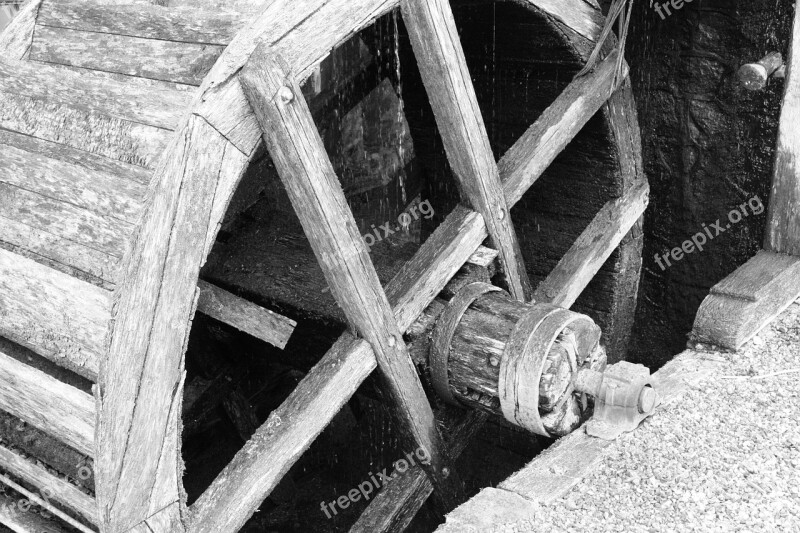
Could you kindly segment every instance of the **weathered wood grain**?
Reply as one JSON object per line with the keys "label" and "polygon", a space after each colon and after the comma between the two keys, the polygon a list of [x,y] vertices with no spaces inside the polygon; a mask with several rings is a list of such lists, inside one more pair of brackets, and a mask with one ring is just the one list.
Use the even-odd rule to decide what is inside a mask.
{"label": "weathered wood grain", "polygon": [[8,495],[0,494],[0,523],[8,528],[15,533],[67,533],[67,530],[56,522],[46,519],[40,515],[19,510],[17,506],[19,502]]}
{"label": "weathered wood grain", "polygon": [[405,344],[386,295],[378,278],[336,175],[299,86],[280,59],[275,57],[267,46],[258,47],[241,76],[242,84],[260,123],[266,144],[297,215],[333,294],[350,322],[372,346],[409,445],[426,450],[431,458],[425,467],[445,505],[455,505],[452,489],[443,470],[449,467],[434,420],[433,413]]}
{"label": "weathered wood grain", "polygon": [[233,39],[236,33],[246,22],[246,14],[237,11],[213,10],[172,6],[168,7],[150,4],[128,5],[114,5],[85,1],[52,1],[44,4],[39,11],[39,15],[36,21],[37,25],[50,27],[177,42],[220,45],[225,47]]}
{"label": "weathered wood grain", "polygon": [[[59,159],[57,150],[51,157],[41,152],[35,153],[6,144],[0,144],[0,157],[5,163],[0,169],[0,182],[21,189],[88,211],[106,220],[113,219],[133,224],[138,220],[147,189],[147,186],[124,174],[112,174],[94,170],[82,165]],[[122,226],[118,230],[125,230]]]}
{"label": "weathered wood grain", "polygon": [[503,156],[498,164],[509,203],[514,205],[542,174],[616,90],[614,79],[617,54],[613,53],[598,65],[595,70],[584,76],[576,78],[542,114],[526,132]]}
{"label": "weathered wood grain", "polygon": [[97,376],[100,354],[104,353],[104,342],[111,314],[109,293],[95,286],[66,275],[0,248],[0,331],[2,335],[72,369],[79,369],[90,376]]}
{"label": "weathered wood grain", "polygon": [[167,129],[174,129],[181,114],[185,112],[192,95],[187,91],[173,90],[148,83],[141,83],[138,79],[132,78],[122,81],[99,75],[93,71],[63,68],[32,61],[16,61],[3,57],[0,61],[0,92],[57,102],[75,109],[96,113],[131,122]]}
{"label": "weathered wood grain", "polygon": [[120,120],[91,111],[84,111],[72,108],[68,105],[9,93],[4,93],[0,99],[0,128],[16,132],[43,140],[62,144],[98,155],[151,169],[158,160],[167,145],[172,134],[167,130]]}
{"label": "weathered wood grain", "polygon": [[5,471],[26,483],[37,488],[40,493],[49,499],[65,506],[91,523],[98,523],[97,506],[93,498],[65,480],[51,473],[46,469],[29,459],[25,458],[4,446],[0,445],[0,463]]}
{"label": "weathered wood grain", "polygon": [[[19,504],[26,499],[28,505],[38,505],[71,527],[73,531],[76,530],[82,533],[95,533],[93,529],[88,527],[46,500],[36,493],[30,491],[5,475],[0,474],[0,482],[10,488],[21,496],[14,507],[7,508],[0,511],[0,522],[21,528],[17,530],[26,533],[33,531],[39,533],[38,529],[31,530],[26,527],[42,527],[44,531],[51,531],[48,526],[51,522],[25,519],[20,519],[20,514],[32,514],[19,508]],[[52,524],[56,531],[62,531],[55,520]],[[2,521],[7,518],[8,522]],[[13,509],[17,510],[16,514]]]}
{"label": "weathered wood grain", "polygon": [[800,122],[800,10],[796,10],[792,33],[780,119],[772,188],[768,210],[768,218],[764,249],[769,251],[800,256],[800,132],[797,127]]}
{"label": "weathered wood grain", "polygon": [[200,117],[190,117],[156,171],[152,199],[125,262],[124,283],[117,288],[114,325],[107,357],[100,379],[102,406],[98,424],[97,498],[108,527],[125,531],[150,517],[151,501],[170,502],[179,500],[179,485],[163,487],[157,495],[153,490],[158,480],[158,467],[165,455],[177,457],[178,449],[165,450],[173,406],[180,405],[179,385],[183,374],[182,359],[190,323],[196,307],[196,285],[200,266],[203,261],[214,193],[228,154],[239,154],[231,162],[243,170],[246,159]]}
{"label": "weathered wood grain", "polygon": [[56,437],[78,451],[90,456],[94,456],[94,441],[95,407],[93,397],[11,357],[0,351],[0,378],[3,384],[0,394],[0,407],[11,414]]}
{"label": "weathered wood grain", "polygon": [[198,284],[199,295],[198,304],[198,311],[223,322],[277,347],[283,349],[288,341],[296,326],[296,322],[248,301],[220,288],[201,280]]}
{"label": "weathered wood grain", "polygon": [[166,41],[41,26],[37,26],[29,56],[33,60],[151,79],[199,86],[222,52],[223,46]]}
{"label": "weathered wood grain", "polygon": [[0,247],[1,247],[73,277],[77,278],[107,290],[113,289],[120,258],[98,250],[93,249],[72,241],[5,217],[0,217],[0,226],[2,230],[0,236]]}
{"label": "weathered wood grain", "polygon": [[23,59],[29,51],[33,36],[37,14],[43,0],[28,0],[10,23],[0,34],[0,51],[3,57],[15,60]]}
{"label": "weathered wood grain", "polygon": [[369,343],[346,333],[300,383],[282,405],[272,413],[267,421],[190,509],[188,531],[194,533],[238,530],[289,470],[291,466],[330,422],[363,381],[376,367],[376,361]]}
{"label": "weathered wood grain", "polygon": [[450,165],[473,208],[482,215],[493,243],[498,251],[505,281],[512,296],[521,301],[530,300],[532,290],[501,183],[500,176],[468,69],[451,9],[446,0],[405,0],[400,3],[403,16],[421,73],[445,147]]}
{"label": "weathered wood grain", "polygon": [[649,187],[646,182],[635,187],[619,199],[610,201],[597,215],[550,274],[537,288],[534,298],[537,302],[547,302],[564,307],[570,307],[564,303],[575,301],[636,222],[640,219],[648,204],[649,198]]}
{"label": "weathered wood grain", "polygon": [[111,217],[101,216],[86,209],[14,186],[0,181],[0,216],[17,220],[27,225],[47,232],[57,236],[117,257],[121,257],[125,249],[125,237],[132,231],[132,224]]}
{"label": "weathered wood grain", "polygon": [[712,288],[710,293],[702,303],[695,318],[692,336],[695,341],[721,346],[728,349],[737,350],[754,336],[800,296],[800,257],[776,253],[762,250],[736,271]]}

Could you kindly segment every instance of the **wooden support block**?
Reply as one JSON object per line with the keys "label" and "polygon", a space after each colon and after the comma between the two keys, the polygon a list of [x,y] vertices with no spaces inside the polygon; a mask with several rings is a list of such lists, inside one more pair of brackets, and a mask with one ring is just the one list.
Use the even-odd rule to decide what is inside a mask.
{"label": "wooden support block", "polygon": [[299,384],[286,400],[269,418],[190,509],[188,531],[195,533],[205,532],[238,531],[278,484],[294,463],[328,424],[376,367],[375,358],[368,342],[345,334]]}
{"label": "wooden support block", "polygon": [[94,456],[95,413],[94,399],[89,395],[9,356],[0,351],[0,382],[3,386],[0,390],[0,408],[22,420],[55,437],[85,455]]}
{"label": "wooden support block", "polygon": [[769,205],[767,225],[764,249],[772,252],[788,254],[800,257],[800,131],[797,126],[800,122],[800,9],[796,9],[787,67],[785,86],[780,118],[772,187]]}
{"label": "wooden support block", "polygon": [[297,323],[292,320],[261,307],[220,288],[201,280],[198,284],[199,297],[198,302],[198,311],[277,347],[283,349],[291,336]]}
{"label": "wooden support block", "polygon": [[51,473],[43,467],[9,449],[4,446],[0,445],[0,468],[31,486],[36,487],[37,491],[46,498],[64,506],[93,524],[99,523],[98,511],[95,499],[83,492],[78,488],[67,481]]}
{"label": "wooden support block", "polygon": [[695,341],[716,345],[729,349],[737,350],[790,305],[800,297],[800,258],[761,250],[757,255],[713,288],[700,307],[695,320],[692,336]]}
{"label": "wooden support block", "polygon": [[449,467],[434,420],[433,414],[386,295],[383,290],[309,110],[296,81],[280,58],[276,58],[266,46],[259,46],[240,76],[242,84],[261,125],[267,147],[334,296],[350,322],[372,346],[409,445],[426,450],[431,459],[425,467],[446,507],[455,505],[455,495],[448,481]]}
{"label": "wooden support block", "polygon": [[473,208],[483,216],[494,246],[499,252],[504,279],[513,297],[521,301],[528,301],[533,293],[514,229],[496,161],[493,154],[450,6],[446,0],[403,0],[400,5],[426,89],[433,108],[451,166]]}

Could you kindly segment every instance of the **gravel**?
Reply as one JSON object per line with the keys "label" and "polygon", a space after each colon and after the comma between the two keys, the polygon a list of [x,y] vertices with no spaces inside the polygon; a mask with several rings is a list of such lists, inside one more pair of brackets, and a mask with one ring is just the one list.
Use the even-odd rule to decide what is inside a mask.
{"label": "gravel", "polygon": [[644,422],[638,430],[623,436],[613,445],[598,466],[561,499],[548,506],[536,504],[531,519],[497,528],[497,532],[729,532],[800,532],[800,431],[798,423],[800,412],[800,305],[794,304],[758,336],[735,354],[717,352],[711,347],[702,347],[703,355],[723,361],[719,371]]}

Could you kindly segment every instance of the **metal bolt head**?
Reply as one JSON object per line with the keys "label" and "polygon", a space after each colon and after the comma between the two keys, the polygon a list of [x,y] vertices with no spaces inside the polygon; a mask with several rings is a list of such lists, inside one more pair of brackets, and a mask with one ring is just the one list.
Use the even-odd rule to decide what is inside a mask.
{"label": "metal bolt head", "polygon": [[450,470],[448,467],[444,467],[442,470],[442,475],[444,478],[448,478],[450,474]]}
{"label": "metal bolt head", "polygon": [[498,218],[499,220],[503,220],[505,217],[505,210],[501,208],[498,213]]}
{"label": "metal bolt head", "polygon": [[388,339],[388,343],[390,347],[394,347],[396,344],[396,339],[394,335],[390,335]]}
{"label": "metal bolt head", "polygon": [[644,387],[640,393],[638,401],[638,409],[640,414],[646,414],[650,413],[654,410],[657,399],[657,393],[651,386]]}
{"label": "metal bolt head", "polygon": [[500,358],[496,355],[492,355],[489,359],[489,363],[492,367],[496,367],[499,366],[500,362]]}
{"label": "metal bolt head", "polygon": [[291,88],[287,86],[285,86],[280,89],[278,94],[281,100],[284,104],[288,104],[294,100],[294,94]]}

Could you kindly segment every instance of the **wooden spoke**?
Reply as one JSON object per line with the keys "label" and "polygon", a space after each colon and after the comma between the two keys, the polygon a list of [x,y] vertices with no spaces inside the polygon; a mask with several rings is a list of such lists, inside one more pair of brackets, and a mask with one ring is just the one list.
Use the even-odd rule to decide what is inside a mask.
{"label": "wooden spoke", "polygon": [[[551,104],[525,133],[506,153],[499,162],[499,166],[507,201],[511,205],[515,205],[575,136],[618,88],[614,83],[617,53],[613,52],[591,72],[572,81],[556,100]],[[627,68],[623,73],[623,80],[627,75]]]}
{"label": "wooden spoke", "polygon": [[418,64],[438,123],[451,166],[472,205],[483,217],[495,248],[499,251],[505,279],[511,293],[516,299],[527,301],[531,294],[531,287],[511,219],[496,163],[490,144],[448,0],[402,0],[401,8]]}
{"label": "wooden spoke", "polygon": [[289,469],[355,392],[358,387],[376,367],[376,361],[369,343],[346,333],[299,384],[287,399],[269,418],[190,509],[189,532],[207,532],[238,531],[277,485]]}
{"label": "wooden spoke", "polygon": [[309,109],[296,82],[280,59],[272,55],[268,47],[260,46],[241,74],[242,84],[264,132],[265,141],[297,214],[333,293],[349,321],[371,345],[410,444],[428,451],[432,459],[426,467],[446,508],[455,505],[455,496],[448,480],[448,464],[434,420],[432,411],[389,304],[347,203],[340,185],[315,126]]}
{"label": "wooden spoke", "polygon": [[535,295],[536,301],[547,302],[563,307],[570,308],[578,297],[643,213],[647,206],[649,197],[649,186],[645,183],[635,187],[619,199],[610,201],[604,206],[546,279],[538,287]]}

